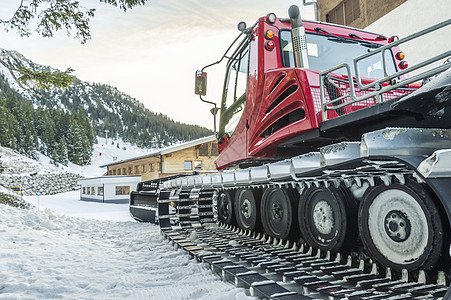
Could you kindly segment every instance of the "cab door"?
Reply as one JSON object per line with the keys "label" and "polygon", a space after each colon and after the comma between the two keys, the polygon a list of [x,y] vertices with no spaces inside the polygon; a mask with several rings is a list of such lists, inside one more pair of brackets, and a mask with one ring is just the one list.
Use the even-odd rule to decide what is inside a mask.
{"label": "cab door", "polygon": [[230,165],[246,159],[247,147],[247,138],[246,117],[244,114],[247,95],[249,72],[249,52],[250,44],[248,38],[239,45],[227,63],[221,107],[221,111],[218,135],[218,139],[220,154],[216,161],[216,165],[220,170]]}

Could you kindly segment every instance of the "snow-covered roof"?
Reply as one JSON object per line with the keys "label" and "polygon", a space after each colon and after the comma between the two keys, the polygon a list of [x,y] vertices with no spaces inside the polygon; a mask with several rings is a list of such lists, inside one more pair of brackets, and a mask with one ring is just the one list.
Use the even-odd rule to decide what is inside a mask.
{"label": "snow-covered roof", "polygon": [[140,182],[141,180],[141,176],[132,176],[122,175],[120,176],[105,176],[89,178],[80,178],[77,182],[77,184],[81,185],[88,184],[93,184],[114,183],[129,183]]}
{"label": "snow-covered roof", "polygon": [[117,161],[107,164],[102,165],[99,167],[106,167],[126,162],[144,158],[151,157],[158,155],[163,155],[171,153],[189,148],[195,146],[199,145],[216,140],[215,135],[205,137],[201,138],[187,142],[167,147],[150,153],[145,155],[132,158],[119,161]]}

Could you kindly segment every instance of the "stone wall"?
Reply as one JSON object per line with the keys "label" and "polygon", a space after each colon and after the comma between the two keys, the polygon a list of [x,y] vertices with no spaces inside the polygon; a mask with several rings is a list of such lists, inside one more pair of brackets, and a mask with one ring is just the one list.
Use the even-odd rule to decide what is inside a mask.
{"label": "stone wall", "polygon": [[23,195],[35,195],[36,191],[40,190],[42,195],[54,194],[72,190],[79,185],[77,185],[77,181],[81,176],[77,174],[69,173],[49,173],[51,174],[22,175],[0,174],[0,185],[9,188],[13,186],[22,186]]}

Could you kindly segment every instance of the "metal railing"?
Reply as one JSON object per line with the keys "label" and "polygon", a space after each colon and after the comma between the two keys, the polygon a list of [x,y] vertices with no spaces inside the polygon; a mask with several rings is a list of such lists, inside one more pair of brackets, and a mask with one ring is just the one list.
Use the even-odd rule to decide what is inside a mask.
{"label": "metal railing", "polygon": [[[381,47],[357,57],[353,59],[353,63],[355,71],[355,78],[353,79],[351,68],[347,63],[341,64],[320,73],[320,91],[321,101],[322,121],[328,120],[328,111],[336,111],[353,104],[371,98],[375,98],[376,103],[382,102],[382,95],[393,90],[405,87],[410,84],[435,75],[444,71],[451,67],[451,62],[447,62],[441,65],[436,66],[411,77],[401,78],[403,75],[420,69],[451,56],[451,50],[447,51],[419,63],[415,65],[388,75],[385,57],[386,51],[390,51],[392,48],[442,28],[451,24],[451,18],[435,25]],[[359,71],[358,64],[361,61],[375,55],[381,55],[384,77],[367,84],[363,84]],[[326,100],[325,88],[326,84],[330,84],[334,85],[332,73],[343,68],[346,70],[348,85],[349,83],[349,93],[345,93],[329,101]],[[368,93],[358,96],[356,94],[356,87],[362,91],[368,91]],[[351,100],[345,101],[346,98]]]}

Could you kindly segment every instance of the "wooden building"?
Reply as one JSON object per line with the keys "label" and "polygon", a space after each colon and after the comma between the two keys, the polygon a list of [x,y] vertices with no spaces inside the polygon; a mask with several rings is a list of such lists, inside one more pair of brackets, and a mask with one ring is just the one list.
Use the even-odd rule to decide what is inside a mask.
{"label": "wooden building", "polygon": [[317,0],[318,12],[318,20],[362,29],[371,24],[408,0],[327,0]]}
{"label": "wooden building", "polygon": [[213,135],[206,137],[161,149],[145,155],[125,160],[113,162],[100,167],[107,167],[107,176],[116,176],[120,175],[135,176],[141,176],[143,182],[145,181],[173,175],[197,172],[201,173],[216,172],[214,162],[218,155],[218,151],[216,139]]}

